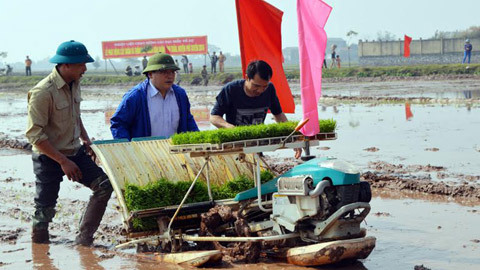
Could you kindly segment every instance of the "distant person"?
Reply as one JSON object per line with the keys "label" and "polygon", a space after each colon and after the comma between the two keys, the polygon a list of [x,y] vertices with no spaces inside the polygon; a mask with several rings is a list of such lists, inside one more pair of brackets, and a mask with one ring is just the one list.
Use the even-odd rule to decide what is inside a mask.
{"label": "distant person", "polygon": [[143,71],[146,67],[148,63],[148,60],[146,55],[145,55],[142,60],[142,69]]}
{"label": "distant person", "polygon": [[150,57],[147,67],[142,73],[146,75],[146,79],[135,86],[124,95],[122,100],[111,119],[111,132],[114,139],[120,139],[124,138],[130,140],[137,137],[148,137],[152,136],[159,137],[169,137],[176,133],[195,131],[199,130],[194,118],[190,110],[190,103],[186,91],[179,86],[174,84],[175,80],[175,71],[180,70],[170,55],[165,53],[158,53]]}
{"label": "distant person", "polygon": [[8,64],[6,66],[6,76],[8,76],[12,75],[13,68]]}
{"label": "distant person", "polygon": [[210,58],[211,62],[211,72],[212,74],[216,74],[216,64],[218,60],[218,56],[217,56],[215,51],[214,50],[213,55],[208,54]]}
{"label": "distant person", "polygon": [[189,61],[186,55],[182,55],[181,63],[183,64],[183,69],[185,74],[189,73],[188,70],[188,65]]}
{"label": "distant person", "polygon": [[[181,82],[182,81],[181,76],[181,74],[179,70],[177,70],[175,71],[176,75],[176,82],[178,83],[176,83],[179,87]],[[177,67],[178,65],[178,61],[176,61]]]}
{"label": "distant person", "polygon": [[30,56],[26,56],[25,62],[26,76],[31,76],[31,70],[32,60],[28,57]]}
{"label": "distant person", "polygon": [[132,76],[133,74],[133,73],[132,69],[130,65],[127,65],[126,69],[125,70],[125,74],[128,76]]}
{"label": "distant person", "polygon": [[470,64],[471,57],[471,53],[473,48],[471,44],[469,39],[467,39],[465,40],[464,51],[464,56],[462,62],[462,64],[464,64],[468,57],[468,64]]}
{"label": "distant person", "polygon": [[136,65],[135,68],[134,72],[134,76],[140,76],[142,72],[142,70],[141,70],[139,65]]}
{"label": "distant person", "polygon": [[324,55],[323,66],[326,70],[327,68],[327,63],[326,56],[326,52]]}
{"label": "distant person", "polygon": [[220,50],[218,58],[219,66],[219,71],[223,73],[224,71],[224,63],[226,60],[227,59],[225,55],[221,53],[223,52],[221,51]]}
{"label": "distant person", "polygon": [[341,68],[341,60],[339,55],[337,53],[336,58],[337,68]]}
{"label": "distant person", "polygon": [[[94,62],[83,43],[72,40],[60,44],[54,56],[50,59],[50,63],[56,64],[51,73],[28,92],[28,126],[26,132],[26,136],[33,147],[32,151],[33,170],[36,177],[35,184],[34,211],[32,219],[32,243],[49,243],[49,224],[55,216],[57,201],[63,176],[90,189],[92,194],[80,220],[79,232],[75,240],[76,245],[90,246],[93,242],[93,236],[101,222],[113,189],[107,176],[104,172],[94,161],[95,155],[90,146],[92,142],[82,121],[81,112],[81,99],[80,79],[87,70],[86,63]],[[68,193],[79,193],[75,190],[69,190]]]}
{"label": "distant person", "polygon": [[189,72],[189,73],[193,73],[193,64],[191,62],[188,64]]}
{"label": "distant person", "polygon": [[203,64],[203,68],[201,72],[201,73],[203,80],[203,85],[206,86],[208,85],[208,72],[206,68],[208,66],[204,65]]}
{"label": "distant person", "polygon": [[331,66],[329,67],[333,68],[336,64],[336,51],[337,45],[333,44],[331,48]]}

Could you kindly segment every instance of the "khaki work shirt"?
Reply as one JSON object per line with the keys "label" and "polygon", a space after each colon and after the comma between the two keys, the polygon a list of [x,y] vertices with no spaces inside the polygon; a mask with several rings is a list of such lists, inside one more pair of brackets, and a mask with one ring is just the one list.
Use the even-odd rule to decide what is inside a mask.
{"label": "khaki work shirt", "polygon": [[40,153],[35,145],[47,139],[57,150],[66,155],[75,155],[80,147],[80,105],[81,97],[79,83],[76,81],[72,83],[72,89],[63,79],[58,72],[55,67],[51,73],[28,92],[28,126],[26,132],[26,136],[28,140],[33,146],[33,152]]}

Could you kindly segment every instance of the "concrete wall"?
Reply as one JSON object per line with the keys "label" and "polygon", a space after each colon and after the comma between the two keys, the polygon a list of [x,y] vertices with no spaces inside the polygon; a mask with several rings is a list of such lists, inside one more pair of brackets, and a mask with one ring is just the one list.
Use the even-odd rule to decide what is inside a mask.
{"label": "concrete wall", "polygon": [[[342,66],[348,66],[348,59],[350,54],[350,63],[358,63],[358,58],[357,51],[358,53],[358,48],[357,44],[352,44],[349,51],[346,41],[340,38],[329,38],[327,41],[325,56],[326,61],[330,67],[331,59],[331,48],[333,44],[337,45],[336,54],[340,55]],[[284,64],[289,65],[299,65],[299,51],[298,47],[287,47],[283,49]]]}
{"label": "concrete wall", "polygon": [[[404,50],[404,40],[377,42],[359,41],[358,47],[359,65],[406,65],[429,64],[461,63],[463,56],[465,39],[434,39],[424,40],[412,40],[410,47],[410,58],[403,58]],[[480,57],[478,53],[480,46],[480,38],[470,39],[473,49],[471,62],[480,63]]]}

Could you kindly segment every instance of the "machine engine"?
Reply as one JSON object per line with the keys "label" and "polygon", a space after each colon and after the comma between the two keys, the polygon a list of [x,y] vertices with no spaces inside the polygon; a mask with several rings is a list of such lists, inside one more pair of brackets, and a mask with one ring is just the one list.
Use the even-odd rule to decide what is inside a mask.
{"label": "machine engine", "polygon": [[[333,185],[331,179],[325,178],[314,185],[314,179],[309,175],[301,175],[290,177],[283,177],[279,178],[277,183],[278,191],[272,195],[273,212],[271,218],[276,224],[273,229],[278,233],[282,233],[285,229],[291,232],[303,232],[305,238],[308,238],[313,241],[321,241],[326,238],[330,239],[335,238],[339,239],[361,234],[360,223],[367,214],[370,209],[368,203],[371,198],[371,190],[368,182],[357,181],[358,183],[343,185]],[[355,210],[364,208],[359,215],[355,214]],[[332,234],[329,229],[335,227]]]}

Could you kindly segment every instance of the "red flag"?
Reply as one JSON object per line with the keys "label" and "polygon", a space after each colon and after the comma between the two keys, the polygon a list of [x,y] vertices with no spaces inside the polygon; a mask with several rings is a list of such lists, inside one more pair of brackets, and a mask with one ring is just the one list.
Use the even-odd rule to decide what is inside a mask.
{"label": "red flag", "polygon": [[410,44],[412,40],[412,38],[406,35],[404,35],[404,57],[408,58],[409,56],[410,58]]}
{"label": "red flag", "polygon": [[238,25],[242,67],[242,71],[245,77],[246,67],[251,60],[263,60],[269,64],[273,70],[273,76],[271,80],[275,87],[283,112],[288,113],[294,113],[295,107],[294,101],[282,65],[283,59],[281,37],[281,25],[283,12],[271,5],[261,0],[236,0],[236,8]]}

